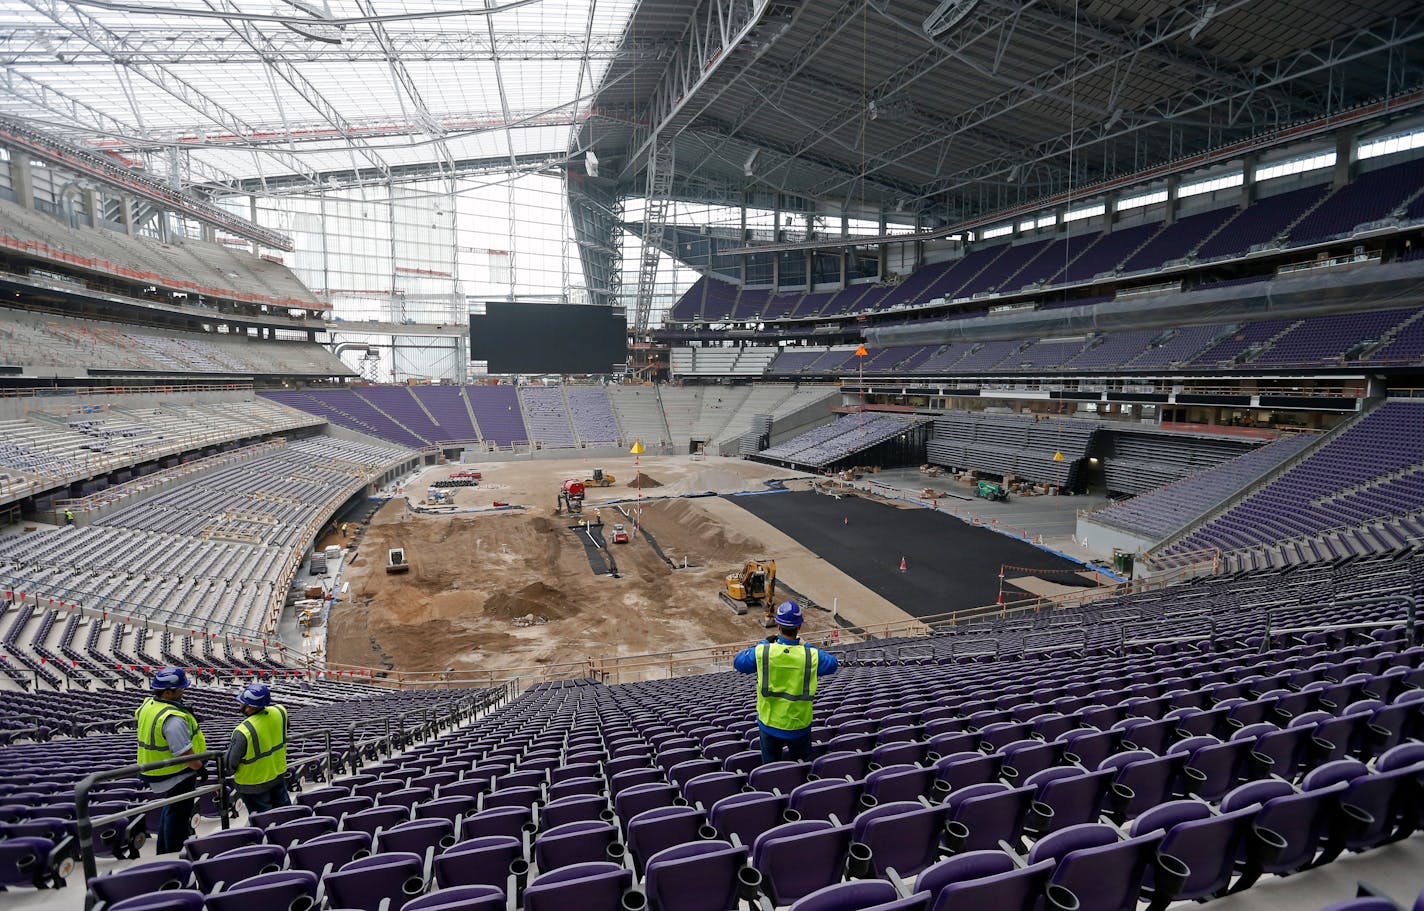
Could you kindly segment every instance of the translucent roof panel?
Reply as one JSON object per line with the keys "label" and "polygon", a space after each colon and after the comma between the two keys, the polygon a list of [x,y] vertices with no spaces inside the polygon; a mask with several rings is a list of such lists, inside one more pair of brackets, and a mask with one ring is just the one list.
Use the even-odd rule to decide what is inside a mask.
{"label": "translucent roof panel", "polygon": [[[315,4],[266,0],[177,0],[152,14],[87,5],[7,3],[0,7],[0,49],[17,78],[0,97],[0,113],[27,118],[65,138],[139,157],[145,146],[180,144],[196,164],[194,177],[216,173],[241,181],[346,169],[357,167],[390,167],[567,150],[573,124],[588,114],[588,98],[612,60],[637,0],[494,0],[498,12],[478,16],[479,5],[452,0],[327,0]],[[321,21],[309,10],[326,10]]]}

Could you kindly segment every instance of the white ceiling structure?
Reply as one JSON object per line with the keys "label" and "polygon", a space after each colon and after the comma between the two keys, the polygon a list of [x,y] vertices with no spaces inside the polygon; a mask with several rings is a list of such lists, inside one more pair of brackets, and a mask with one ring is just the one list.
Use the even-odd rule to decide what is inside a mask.
{"label": "white ceiling structure", "polygon": [[546,165],[568,158],[578,125],[588,116],[592,95],[614,58],[658,51],[622,41],[634,0],[77,0],[0,0],[0,116],[9,115],[60,138],[138,163],[165,180],[264,194]]}

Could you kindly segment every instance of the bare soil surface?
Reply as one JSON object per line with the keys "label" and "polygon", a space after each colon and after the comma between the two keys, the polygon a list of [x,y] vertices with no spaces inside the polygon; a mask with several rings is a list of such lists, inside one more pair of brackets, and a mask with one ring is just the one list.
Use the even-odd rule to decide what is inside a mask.
{"label": "bare soil surface", "polygon": [[[554,499],[561,480],[597,466],[619,477],[610,489],[591,488],[585,518],[601,514],[605,541],[617,522],[634,532],[638,501],[623,503],[627,514],[605,501],[630,497],[624,483],[633,477],[631,461],[610,466],[538,461],[473,465],[485,474],[479,488],[456,488],[457,509],[487,507],[494,498],[531,505],[525,510],[424,514],[411,510],[432,479],[449,476],[461,466],[438,466],[405,488],[410,499],[392,499],[374,517],[346,574],[350,590],[332,611],[327,650],[331,662],[417,671],[454,669],[458,674],[511,671],[600,658],[756,641],[766,635],[756,611],[738,617],[719,598],[725,575],[752,558],[785,556],[784,538],[742,509],[723,510],[715,498],[643,500],[642,522],[668,557],[688,569],[675,569],[636,531],[627,545],[607,545],[618,566],[619,577],[595,573],[573,517],[554,514]],[[737,490],[763,489],[766,477],[792,478],[793,473],[751,462],[671,457],[642,460],[645,473],[662,485],[655,492],[708,490],[714,484]],[[804,634],[812,641],[828,636],[834,625],[828,613],[811,611]],[[386,550],[404,546],[412,568],[407,574],[387,575],[384,570]],[[779,567],[784,581],[803,591],[814,582],[811,571]]]}

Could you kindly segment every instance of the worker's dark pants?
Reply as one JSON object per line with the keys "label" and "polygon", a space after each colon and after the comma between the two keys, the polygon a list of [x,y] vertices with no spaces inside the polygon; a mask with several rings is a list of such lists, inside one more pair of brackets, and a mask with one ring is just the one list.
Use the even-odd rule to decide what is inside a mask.
{"label": "worker's dark pants", "polygon": [[[156,835],[156,850],[159,855],[175,853],[181,850],[185,841],[194,834],[192,821],[195,812],[197,797],[192,797],[160,808],[158,812],[158,831]],[[173,790],[157,796],[170,796],[191,791],[197,786],[197,775],[185,776],[185,782],[174,786]]]}
{"label": "worker's dark pants", "polygon": [[255,793],[244,793],[240,795],[250,817],[254,814],[277,808],[292,805],[287,789],[285,776],[274,781],[267,790]]}
{"label": "worker's dark pants", "polygon": [[764,730],[760,731],[761,759],[763,765],[782,760],[784,755],[789,754],[788,759],[795,761],[809,761],[811,757],[811,748],[812,742],[811,733],[808,729],[793,738],[785,738],[772,735]]}

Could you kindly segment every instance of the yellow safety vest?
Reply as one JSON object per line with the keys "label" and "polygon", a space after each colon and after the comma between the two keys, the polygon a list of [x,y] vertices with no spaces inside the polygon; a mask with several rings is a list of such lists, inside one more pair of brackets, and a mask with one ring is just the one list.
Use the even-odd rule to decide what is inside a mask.
{"label": "yellow safety vest", "polygon": [[246,751],[232,777],[238,785],[255,785],[275,781],[285,774],[287,767],[286,743],[288,724],[288,711],[283,705],[274,704],[265,709],[246,717],[236,728],[244,733],[246,741]]}
{"label": "yellow safety vest", "polygon": [[[205,740],[196,717],[189,708],[179,703],[165,701],[150,697],[142,702],[135,712],[137,727],[137,763],[144,764],[174,758],[163,732],[163,725],[170,716],[177,715],[183,717],[189,728],[192,743],[191,748],[193,753],[206,752]],[[189,771],[185,765],[177,764],[141,773],[146,777],[162,777]]]}
{"label": "yellow safety vest", "polygon": [[813,700],[817,690],[819,654],[814,647],[804,644],[762,643],[756,646],[757,676],[758,685],[757,704],[758,717],[766,725],[784,730],[799,730],[811,727]]}

